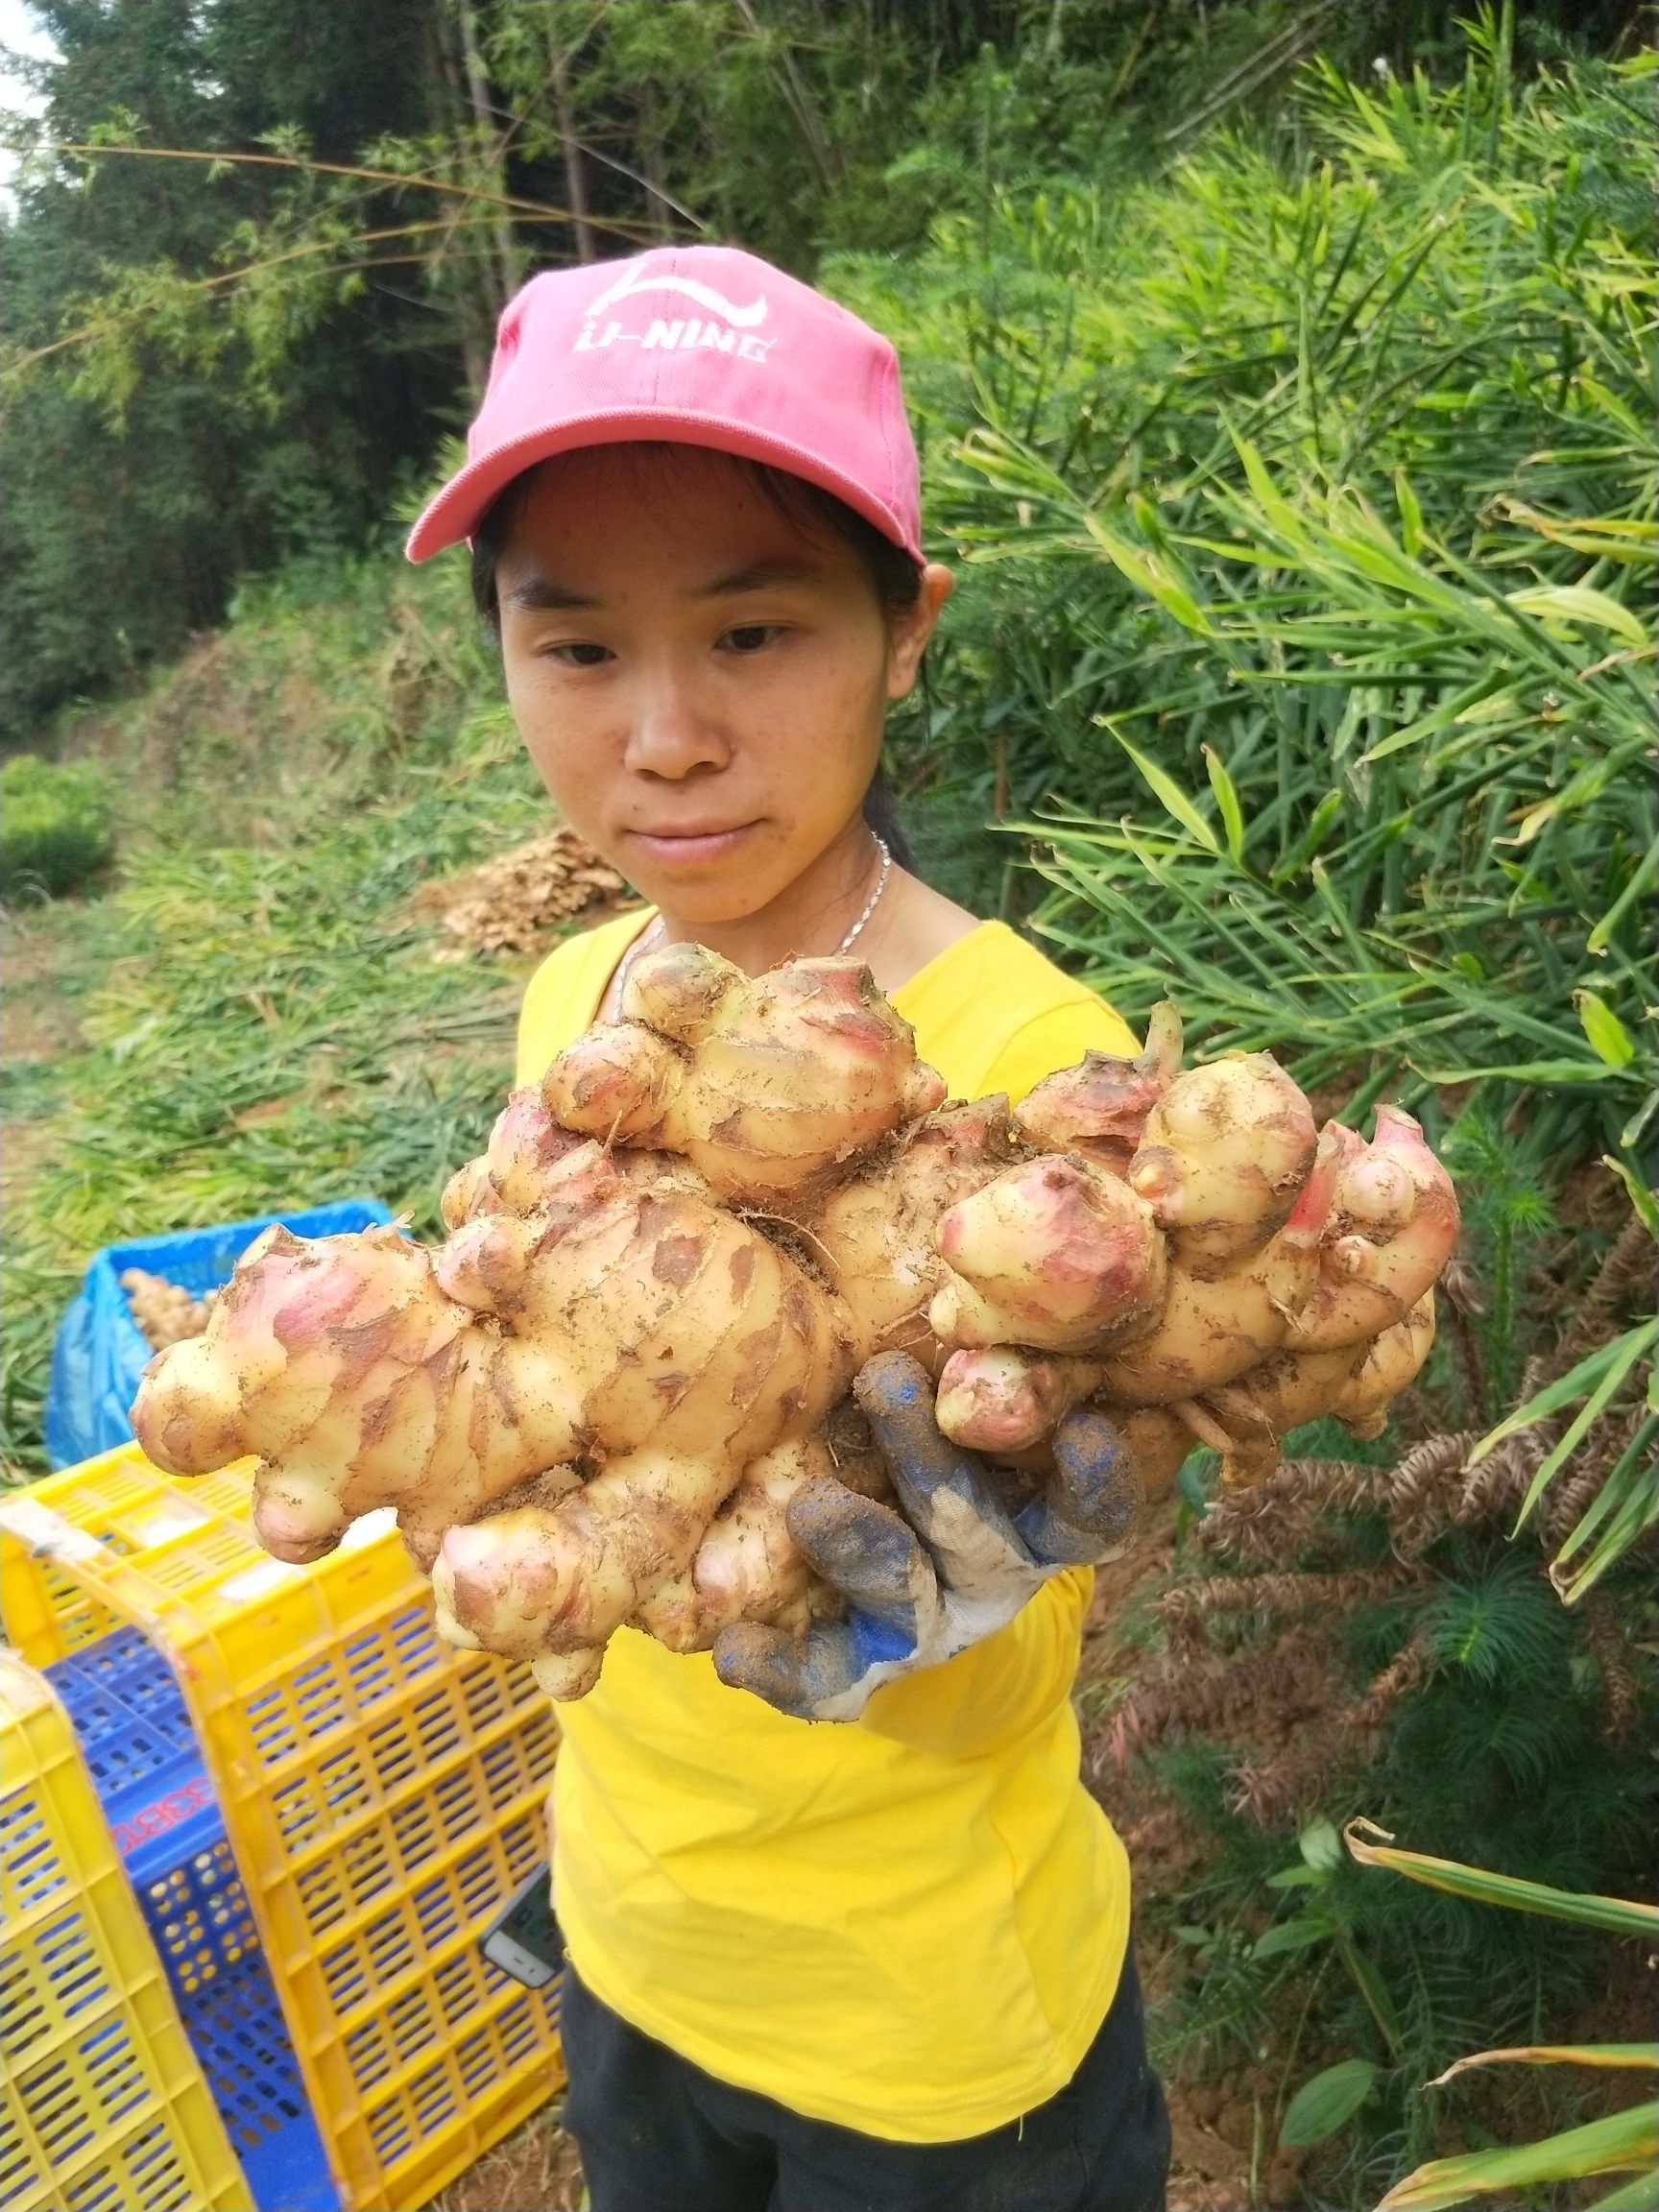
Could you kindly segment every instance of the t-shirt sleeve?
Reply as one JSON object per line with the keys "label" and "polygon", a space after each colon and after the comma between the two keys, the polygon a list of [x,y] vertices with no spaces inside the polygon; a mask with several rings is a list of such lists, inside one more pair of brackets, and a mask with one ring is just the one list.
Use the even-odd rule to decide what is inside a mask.
{"label": "t-shirt sleeve", "polygon": [[1034,1017],[1011,1034],[990,1066],[983,1093],[1006,1092],[1012,1104],[1018,1104],[1040,1080],[1063,1068],[1073,1066],[1090,1050],[1130,1057],[1141,1051],[1140,1043],[1118,1014],[1097,996],[1082,993]]}
{"label": "t-shirt sleeve", "polygon": [[517,1029],[515,1084],[519,1087],[540,1081],[556,1054],[571,1040],[560,1016],[565,1014],[570,995],[565,971],[569,965],[566,949],[561,948],[541,963],[528,983],[520,1006]]}
{"label": "t-shirt sleeve", "polygon": [[542,961],[526,987],[519,1013],[515,1081],[518,1087],[540,1082],[553,1059],[592,1022],[600,998],[618,958],[642,926],[642,917],[632,913],[564,942]]}

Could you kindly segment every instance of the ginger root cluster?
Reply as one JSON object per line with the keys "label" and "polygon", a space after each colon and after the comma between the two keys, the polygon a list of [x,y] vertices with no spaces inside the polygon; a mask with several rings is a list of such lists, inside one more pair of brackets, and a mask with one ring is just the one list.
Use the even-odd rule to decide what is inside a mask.
{"label": "ginger root cluster", "polygon": [[541,1085],[513,1093],[481,1158],[457,1172],[444,1197],[447,1240],[435,1252],[387,1228],[309,1240],[274,1227],[248,1250],[201,1334],[152,1360],[132,1413],[140,1443],[158,1466],[190,1475],[257,1455],[253,1521],[265,1549],[290,1561],[321,1556],[362,1513],[392,1505],[451,1640],[531,1659],[553,1695],[578,1696],[596,1681],[607,1638],[627,1623],[682,1650],[704,1648],[738,1619],[799,1629],[834,1600],[808,1574],[788,1533],[789,1499],[819,1475],[884,1496],[885,1477],[847,1396],[854,1375],[878,1351],[908,1350],[937,1377],[939,1427],[1006,1467],[1011,1487],[1041,1481],[1055,1425],[1087,1401],[1120,1423],[1149,1496],[1166,1489],[1196,1438],[1220,1451],[1225,1482],[1261,1480],[1287,1429],[1327,1411],[1372,1435],[1433,1340],[1433,1290],[1459,1226],[1453,1186],[1409,1116],[1382,1106],[1370,1143],[1334,1121],[1317,1132],[1306,1097],[1267,1055],[1238,1055],[1182,1072],[1174,1010],[1159,1007],[1138,1059],[1094,1055],[1043,1082],[1014,1114],[1003,1097],[950,1104],[902,1022],[855,962],[803,959],[752,979],[703,948],[682,945],[641,961],[628,980],[620,1022],[592,1029],[557,1058]]}

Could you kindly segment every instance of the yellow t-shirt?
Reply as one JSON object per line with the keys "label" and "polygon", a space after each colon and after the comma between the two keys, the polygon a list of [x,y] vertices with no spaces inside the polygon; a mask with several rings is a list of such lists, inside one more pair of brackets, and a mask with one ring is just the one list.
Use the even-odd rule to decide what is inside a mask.
{"label": "yellow t-shirt", "polygon": [[[1129,1872],[1122,1845],[1079,1781],[1079,1735],[1070,1697],[1093,1575],[1072,1570],[1049,1580],[1005,1628],[947,1663],[878,1689],[859,1723],[805,1723],[718,1681],[708,1654],[679,1655],[626,1627],[611,1640],[598,1688],[561,1710],[564,1737],[554,1783],[556,1906],[576,1971],[611,2009],[715,2077],[813,2117],[898,2142],[955,2141],[1005,2125],[1057,2092],[1075,2072],[1115,1994],[1128,1936]],[[953,1096],[1022,1095],[1043,1075],[1094,1049],[1137,1049],[1119,1018],[1002,925],[989,922],[950,946],[894,997]],[[590,1023],[617,960],[651,917],[636,913],[561,946],[533,976],[522,1009],[517,1080],[537,1081],[557,1050]]]}

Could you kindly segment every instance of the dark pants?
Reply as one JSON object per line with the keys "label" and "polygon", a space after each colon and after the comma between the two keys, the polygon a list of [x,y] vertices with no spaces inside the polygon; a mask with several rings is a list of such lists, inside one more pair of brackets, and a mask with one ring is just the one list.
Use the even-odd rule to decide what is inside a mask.
{"label": "dark pants", "polygon": [[1170,2131],[1161,2088],[1145,2055],[1142,1997],[1131,1958],[1108,2016],[1069,2085],[1020,2121],[964,2141],[928,2145],[895,2143],[796,2114],[781,2104],[719,2081],[619,2019],[565,1968],[562,2032],[570,2080],[565,2123],[580,2146],[593,2212],[1164,2212]]}

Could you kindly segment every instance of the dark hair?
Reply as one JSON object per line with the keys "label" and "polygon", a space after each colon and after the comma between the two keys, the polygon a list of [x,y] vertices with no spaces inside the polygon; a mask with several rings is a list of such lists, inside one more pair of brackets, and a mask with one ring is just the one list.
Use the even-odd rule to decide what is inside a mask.
{"label": "dark hair", "polygon": [[[805,529],[828,531],[851,546],[863,561],[883,613],[891,619],[911,611],[920,597],[922,571],[910,555],[833,493],[773,466],[730,454],[733,465],[774,509]],[[481,519],[472,538],[470,578],[473,602],[481,619],[499,636],[499,609],[496,569],[538,470],[534,467],[519,474],[498,494]],[[883,767],[879,763],[863,798],[863,816],[873,832],[885,841],[897,865],[914,869],[915,856],[899,816],[897,800]],[[671,450],[663,442],[629,442],[629,450],[649,462]]]}

